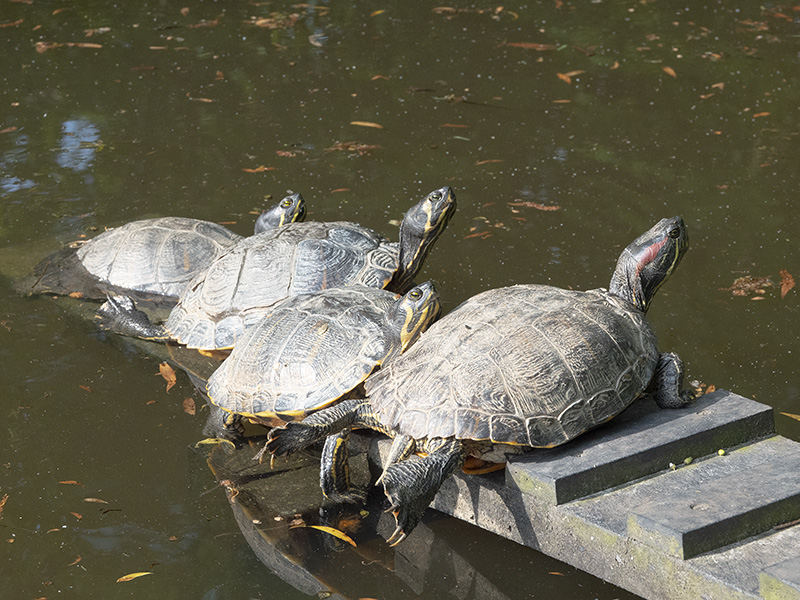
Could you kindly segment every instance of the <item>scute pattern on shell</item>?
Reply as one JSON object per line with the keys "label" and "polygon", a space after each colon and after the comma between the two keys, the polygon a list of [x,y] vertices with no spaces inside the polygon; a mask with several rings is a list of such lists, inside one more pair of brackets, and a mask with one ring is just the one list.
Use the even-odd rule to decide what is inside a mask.
{"label": "scute pattern on shell", "polygon": [[104,232],[77,250],[77,256],[87,271],[102,281],[118,287],[168,296],[179,296],[187,284],[225,250],[243,239],[221,225],[189,218],[166,217],[136,221]]}
{"label": "scute pattern on shell", "polygon": [[231,412],[264,416],[302,411],[307,413],[325,406],[357,386],[390,353],[399,348],[399,332],[393,332],[386,315],[388,310],[397,300],[397,296],[384,290],[358,285],[292,297],[277,306],[268,319],[262,319],[243,336],[232,353],[209,379],[208,392],[214,403]]}
{"label": "scute pattern on shell", "polygon": [[366,381],[366,393],[383,423],[415,438],[452,437],[543,447],[558,445],[613,417],[635,400],[652,379],[658,356],[656,337],[642,312],[603,290],[579,292],[538,285],[522,285],[487,291],[470,299],[432,326],[413,347]]}
{"label": "scute pattern on shell", "polygon": [[357,283],[381,288],[388,283],[399,264],[399,248],[371,230],[349,222],[311,222],[292,224],[246,238],[220,256],[209,269],[192,282],[165,324],[167,331],[181,343],[193,348],[230,348],[242,335],[248,326],[270,311],[277,302],[289,296]]}

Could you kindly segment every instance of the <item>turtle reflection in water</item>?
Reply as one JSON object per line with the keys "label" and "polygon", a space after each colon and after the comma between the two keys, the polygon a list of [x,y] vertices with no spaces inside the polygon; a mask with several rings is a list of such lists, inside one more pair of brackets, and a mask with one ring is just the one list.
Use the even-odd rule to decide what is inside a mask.
{"label": "turtle reflection in water", "polygon": [[210,350],[232,348],[245,331],[285,298],[324,289],[360,284],[402,293],[408,290],[432,246],[445,228],[456,208],[455,194],[448,186],[428,194],[406,213],[400,226],[400,243],[390,242],[372,230],[350,222],[326,222],[294,223],[249,238],[228,249],[203,273],[193,280],[163,326],[154,325],[125,297],[110,299],[101,309],[101,323],[105,328],[125,335],[161,341],[174,340],[191,348]]}
{"label": "turtle reflection in water", "polygon": [[[351,399],[270,432],[267,449],[275,455],[289,454],[327,435],[326,447],[342,447],[348,429],[362,427],[374,429],[395,437],[381,479],[398,526],[389,541],[399,543],[416,525],[444,480],[470,456],[496,461],[528,447],[550,447],[562,444],[617,415],[645,392],[651,392],[660,408],[678,408],[690,401],[692,393],[682,388],[683,366],[676,354],[659,354],[656,337],[645,316],[655,292],[678,265],[688,246],[688,235],[682,218],[663,219],[626,248],[620,256],[608,290],[572,291],[541,285],[522,285],[486,291],[470,299],[433,325],[412,348],[365,381],[367,400]],[[336,479],[347,456],[340,450],[322,465],[330,480]],[[427,453],[424,458],[413,455],[414,451]]]}
{"label": "turtle reflection in water", "polygon": [[[216,223],[196,219],[179,217],[163,217],[134,221],[106,231],[78,247],[67,247],[42,260],[34,269],[33,274],[17,285],[26,294],[53,293],[105,301],[107,294],[129,294],[139,299],[174,305],[192,279],[210,266],[217,257],[244,238]],[[302,221],[306,212],[304,200],[300,194],[291,194],[257,217],[254,229],[256,234],[276,229],[287,223]]]}

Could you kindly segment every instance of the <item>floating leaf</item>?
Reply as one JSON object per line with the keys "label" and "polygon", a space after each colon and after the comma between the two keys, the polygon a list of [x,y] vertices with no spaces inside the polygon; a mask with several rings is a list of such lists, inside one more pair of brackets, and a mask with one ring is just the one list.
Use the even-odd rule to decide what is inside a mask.
{"label": "floating leaf", "polygon": [[556,73],[557,77],[566,83],[571,85],[571,78],[580,74],[586,73],[582,70],[577,70],[564,73]]}
{"label": "floating leaf", "polygon": [[57,48],[63,45],[55,42],[48,42],[40,41],[35,44],[35,48],[38,53],[42,53],[48,50],[52,49]]}
{"label": "floating leaf", "polygon": [[790,418],[800,421],[800,415],[790,413],[783,412],[779,413]]}
{"label": "floating leaf", "polygon": [[85,486],[81,483],[75,480],[63,480],[65,481],[61,481],[57,482],[60,484],[69,485],[76,485],[81,487]]}
{"label": "floating leaf", "polygon": [[545,205],[529,201],[519,201],[517,202],[512,202],[506,203],[510,206],[517,206],[530,208],[534,208],[538,210],[545,211],[556,211],[561,209],[561,207],[557,205]]}
{"label": "floating leaf", "polygon": [[147,575],[153,574],[153,572],[136,572],[123,576],[116,580],[116,582],[126,582]]}
{"label": "floating leaf", "polygon": [[80,520],[84,517],[79,513],[75,512],[70,512],[69,514],[73,515],[76,519]]}
{"label": "floating leaf", "polygon": [[197,442],[195,445],[195,449],[201,445],[211,445],[228,444],[235,449],[235,444],[229,440],[221,438],[207,438]]}
{"label": "floating leaf", "polygon": [[354,547],[358,546],[348,535],[337,529],[331,527],[316,525],[299,524],[294,525],[290,525],[290,529],[305,527],[315,529],[329,534],[348,543]]}
{"label": "floating leaf", "polygon": [[83,385],[79,385],[79,388],[83,389],[85,391],[90,393],[93,391],[89,386]]}
{"label": "floating leaf", "polygon": [[99,498],[89,497],[83,499],[83,502],[108,504],[108,502]]}
{"label": "floating leaf", "polygon": [[781,280],[781,298],[783,299],[790,290],[795,287],[795,281],[792,275],[788,271],[784,270],[780,270]]}
{"label": "floating leaf", "polygon": [[23,23],[24,19],[18,19],[17,21],[0,23],[0,28],[12,27],[17,26]]}
{"label": "floating leaf", "polygon": [[765,294],[764,288],[774,285],[769,277],[755,277],[747,275],[740,277],[735,280],[730,288],[718,288],[723,291],[731,291],[732,295],[737,296],[746,296],[752,294]]}
{"label": "floating leaf", "polygon": [[9,133],[15,131],[17,131],[18,128],[15,126],[11,126],[1,130],[0,129],[0,134]]}
{"label": "floating leaf", "polygon": [[325,152],[344,151],[356,152],[360,156],[371,153],[374,150],[382,148],[378,145],[370,145],[357,142],[338,142],[329,148],[325,148]]}
{"label": "floating leaf", "polygon": [[99,49],[103,47],[101,44],[92,43],[84,42],[68,42],[64,44],[69,47],[87,48],[94,49]]}
{"label": "floating leaf", "polygon": [[552,572],[548,572],[548,574],[553,575],[561,576],[565,576],[565,574],[560,572],[554,571],[550,571]]}
{"label": "floating leaf", "polygon": [[769,112],[761,112],[753,114],[753,118],[756,118],[768,116],[772,113]]}
{"label": "floating leaf", "polygon": [[79,554],[76,559],[71,563],[68,565],[66,566],[73,566],[79,563],[82,559],[82,558]]}
{"label": "floating leaf", "polygon": [[176,383],[176,375],[173,368],[166,362],[161,362],[159,365],[159,374],[163,377],[166,382],[166,391],[168,392]]}
{"label": "floating leaf", "polygon": [[370,16],[371,17],[377,16],[386,12],[385,9],[379,9],[381,10],[376,10],[371,13]]}
{"label": "floating leaf", "polygon": [[360,121],[351,121],[350,124],[360,126],[381,129],[383,129],[383,126],[379,124],[374,122]]}
{"label": "floating leaf", "polygon": [[478,161],[474,164],[477,166],[480,165],[503,162],[503,160],[501,159],[485,159],[487,160]]}
{"label": "floating leaf", "polygon": [[523,42],[510,42],[503,45],[507,46],[540,51],[555,50],[557,46],[550,44],[533,43]]}
{"label": "floating leaf", "polygon": [[675,70],[670,67],[666,66],[662,68],[663,71],[669,75],[674,78],[677,77]]}
{"label": "floating leaf", "polygon": [[715,88],[721,90],[723,90],[725,86],[725,84],[724,82],[720,82],[718,83],[713,84],[709,87]]}
{"label": "floating leaf", "polygon": [[6,493],[0,501],[0,519],[2,519],[4,507],[9,497],[7,493]]}
{"label": "floating leaf", "polygon": [[183,408],[184,412],[190,415],[194,416],[196,413],[196,407],[194,399],[192,397],[188,397],[183,400]]}

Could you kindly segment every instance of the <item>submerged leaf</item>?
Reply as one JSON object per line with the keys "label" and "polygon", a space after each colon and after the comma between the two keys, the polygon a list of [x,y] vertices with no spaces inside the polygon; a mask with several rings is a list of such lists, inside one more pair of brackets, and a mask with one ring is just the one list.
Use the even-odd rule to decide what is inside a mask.
{"label": "submerged leaf", "polygon": [[783,299],[790,290],[795,287],[795,281],[792,275],[788,271],[784,270],[780,270],[781,280],[781,298]]}
{"label": "submerged leaf", "polygon": [[790,418],[800,421],[800,415],[789,413],[783,412],[779,413]]}
{"label": "submerged leaf", "polygon": [[235,444],[229,440],[221,438],[207,438],[197,442],[195,445],[195,449],[201,445],[211,445],[228,444],[235,449]]}
{"label": "submerged leaf", "polygon": [[175,371],[167,362],[161,362],[159,365],[159,374],[163,377],[166,382],[166,389],[167,393],[177,382]]}
{"label": "submerged leaf", "polygon": [[153,574],[153,572],[137,572],[128,574],[117,579],[116,582],[126,582],[147,575]]}
{"label": "submerged leaf", "polygon": [[190,397],[188,397],[183,400],[183,408],[184,412],[190,415],[194,416],[196,413],[196,407],[194,399]]}
{"label": "submerged leaf", "polygon": [[354,547],[357,547],[357,545],[348,535],[337,529],[331,527],[316,525],[312,525],[298,524],[290,527],[290,529],[305,527],[315,529],[329,534],[348,543]]}

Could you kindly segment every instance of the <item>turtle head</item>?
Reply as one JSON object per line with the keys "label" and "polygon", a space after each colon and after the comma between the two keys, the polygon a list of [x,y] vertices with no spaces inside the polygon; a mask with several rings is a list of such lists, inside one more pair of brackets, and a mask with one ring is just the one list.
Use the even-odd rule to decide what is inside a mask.
{"label": "turtle head", "polygon": [[399,334],[401,342],[399,352],[405,351],[441,314],[441,304],[439,295],[433,283],[429,281],[414,287],[403,296],[399,298],[389,313],[389,318]]}
{"label": "turtle head", "polygon": [[305,201],[300,193],[294,193],[285,197],[272,207],[262,213],[255,222],[255,232],[256,234],[277,228],[285,224],[295,222],[302,222],[305,218],[306,214]]}
{"label": "turtle head", "polygon": [[399,267],[393,279],[387,287],[394,291],[405,292],[419,270],[432,246],[444,230],[446,226],[456,209],[456,197],[451,187],[445,186],[428,194],[416,205],[406,213],[400,227],[400,244]]}
{"label": "turtle head", "polygon": [[609,292],[620,297],[646,312],[654,295],[661,285],[671,274],[680,262],[688,247],[688,233],[682,217],[664,218],[628,246],[621,254],[609,286]]}

